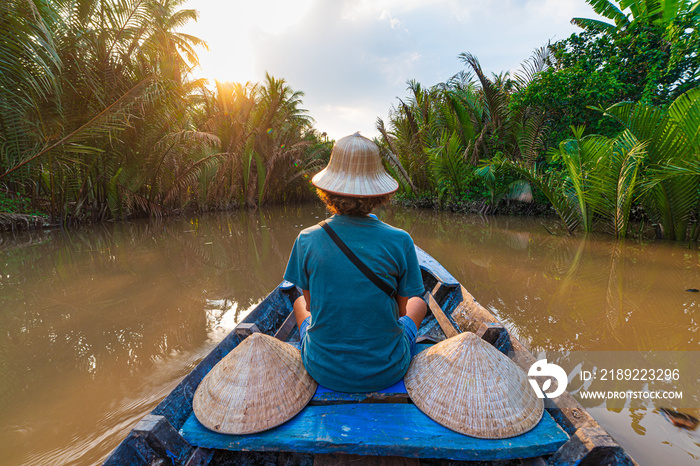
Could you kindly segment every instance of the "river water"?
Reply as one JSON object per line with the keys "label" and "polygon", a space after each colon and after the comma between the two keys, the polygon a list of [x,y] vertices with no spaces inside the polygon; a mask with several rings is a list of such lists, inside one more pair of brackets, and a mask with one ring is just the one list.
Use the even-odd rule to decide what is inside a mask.
{"label": "river water", "polygon": [[[63,231],[53,230],[0,235],[0,465],[96,464],[105,458],[141,417],[150,411],[224,336],[253,307],[280,282],[296,233],[326,216],[321,206],[309,205],[154,221],[138,221]],[[567,237],[554,219],[470,216],[390,207],[378,213],[382,219],[409,232],[417,243],[440,262],[487,308],[533,351],[637,351],[696,352],[699,348],[698,305],[700,294],[685,290],[700,287],[700,250],[669,242],[613,241],[609,236]],[[642,403],[611,409],[602,402],[588,411],[641,464],[697,464],[700,458],[700,430],[690,431],[673,426],[653,406]],[[683,374],[696,382],[699,374]]]}

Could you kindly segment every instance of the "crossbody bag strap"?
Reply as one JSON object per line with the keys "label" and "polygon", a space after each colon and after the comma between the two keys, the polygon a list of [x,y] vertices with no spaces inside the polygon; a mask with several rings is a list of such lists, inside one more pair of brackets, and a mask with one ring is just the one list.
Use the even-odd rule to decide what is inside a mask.
{"label": "crossbody bag strap", "polygon": [[383,280],[375,273],[368,268],[349,248],[340,238],[325,220],[319,223],[319,224],[341,250],[360,271],[373,283],[390,297],[393,298],[396,294],[396,290]]}

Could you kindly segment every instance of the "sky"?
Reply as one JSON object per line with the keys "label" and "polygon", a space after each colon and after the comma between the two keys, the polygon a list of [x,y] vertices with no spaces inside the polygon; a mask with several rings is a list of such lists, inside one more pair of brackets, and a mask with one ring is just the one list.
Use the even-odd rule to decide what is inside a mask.
{"label": "sky", "polygon": [[367,137],[377,136],[376,121],[379,116],[386,121],[391,108],[408,95],[407,80],[415,80],[427,87],[445,81],[466,67],[457,57],[465,51],[477,57],[484,71],[490,74],[516,70],[535,50],[550,41],[562,40],[580,29],[569,23],[573,17],[598,17],[584,0],[230,0],[190,0],[181,7],[199,10],[199,20],[182,29],[208,42],[209,51],[199,49],[200,68],[194,70],[195,77],[206,77],[212,81],[261,82],[267,72],[276,78],[282,78],[296,91],[303,92],[303,106],[315,121],[315,128],[335,140],[359,130]]}

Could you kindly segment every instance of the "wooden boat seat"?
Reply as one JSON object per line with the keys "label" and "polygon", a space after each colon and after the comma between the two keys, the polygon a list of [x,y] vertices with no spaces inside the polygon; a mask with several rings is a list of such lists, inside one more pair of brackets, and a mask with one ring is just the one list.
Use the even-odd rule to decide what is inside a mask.
{"label": "wooden boat seat", "polygon": [[[462,435],[444,427],[431,419],[410,402],[403,380],[388,388],[370,393],[350,393],[338,392],[319,386],[309,405],[290,421],[271,430],[255,434],[235,435],[217,433],[205,428],[192,413],[179,432],[193,446],[234,451],[290,451],[315,454],[334,453],[362,455],[436,458],[465,461],[476,460],[487,461],[534,457],[551,454],[558,450],[569,438],[546,411],[541,421],[532,431],[511,439],[487,440]],[[418,344],[419,352],[431,345]]]}
{"label": "wooden boat seat", "polygon": [[308,406],[292,419],[281,426],[261,433],[244,435],[232,435],[213,432],[201,425],[192,413],[179,432],[189,444],[198,447],[236,451],[289,451],[314,454],[335,453],[365,455],[434,458],[467,461],[474,460],[487,461],[534,457],[551,454],[558,450],[569,438],[546,411],[540,423],[531,431],[514,438],[495,440],[478,439],[457,433],[440,425],[418,410],[415,405],[406,403],[352,403],[344,404]]}
{"label": "wooden boat seat", "polygon": [[[385,402],[406,403],[410,401],[404,384],[403,379],[393,385],[384,389],[375,392],[363,393],[350,393],[334,391],[321,385],[318,386],[316,391],[310,402],[310,405],[352,403]],[[416,344],[417,354],[430,347],[430,344]],[[298,342],[290,344],[296,347],[300,346]]]}
{"label": "wooden boat seat", "polygon": [[338,392],[319,385],[315,393],[310,402],[310,405],[333,404],[356,403],[383,402],[387,403],[391,402],[396,403],[408,403],[409,399],[403,379],[395,384],[385,389],[374,392],[366,393],[352,393]]}

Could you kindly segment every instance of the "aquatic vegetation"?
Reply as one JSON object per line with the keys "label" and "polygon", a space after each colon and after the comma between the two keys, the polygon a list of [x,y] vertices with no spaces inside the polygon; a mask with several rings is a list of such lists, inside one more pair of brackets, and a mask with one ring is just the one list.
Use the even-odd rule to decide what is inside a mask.
{"label": "aquatic vegetation", "polygon": [[[239,107],[228,108],[217,103],[227,103],[222,84],[213,92],[207,89],[205,80],[195,79],[190,71],[198,64],[197,47],[206,46],[201,39],[178,31],[180,27],[198,17],[197,11],[182,8],[186,0],[31,1],[9,0],[0,4],[0,191],[9,199],[22,199],[29,207],[22,212],[46,211],[52,223],[64,225],[79,221],[117,220],[140,215],[162,216],[190,209],[224,208],[233,205],[253,205],[288,198],[300,182],[291,183],[302,170],[298,168],[308,147],[317,147],[320,139],[311,129],[311,120],[301,108],[301,93],[292,91],[284,81],[268,76],[263,84],[245,87]],[[240,133],[227,135],[224,125],[211,122],[225,115]]]}

